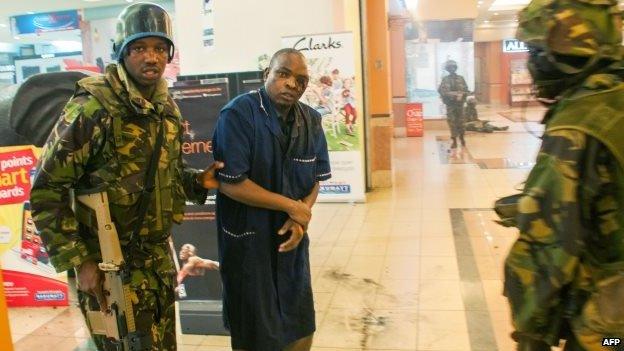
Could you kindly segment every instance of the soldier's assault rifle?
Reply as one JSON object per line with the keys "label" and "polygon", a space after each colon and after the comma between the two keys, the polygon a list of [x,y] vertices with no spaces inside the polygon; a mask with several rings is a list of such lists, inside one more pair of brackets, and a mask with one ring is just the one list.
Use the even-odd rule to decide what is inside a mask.
{"label": "soldier's assault rifle", "polygon": [[124,260],[116,228],[111,218],[108,199],[106,191],[102,189],[93,189],[88,191],[73,191],[72,208],[79,222],[97,233],[101,252],[102,260],[98,265],[104,276],[103,288],[106,304],[101,310],[93,311],[87,311],[87,318],[93,334],[105,336],[111,344],[115,345],[117,351],[135,351],[149,349],[151,345],[151,338],[136,331],[130,287],[130,270]]}

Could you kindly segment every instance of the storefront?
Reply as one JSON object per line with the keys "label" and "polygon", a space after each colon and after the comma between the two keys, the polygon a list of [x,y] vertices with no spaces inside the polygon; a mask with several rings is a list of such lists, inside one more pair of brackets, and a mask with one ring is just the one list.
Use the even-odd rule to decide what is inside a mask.
{"label": "storefront", "polygon": [[475,59],[478,68],[476,77],[477,95],[478,100],[483,103],[506,105],[513,107],[538,104],[532,93],[532,79],[527,68],[528,50],[523,43],[515,39],[508,39],[500,41],[479,42],[475,44]]}
{"label": "storefront", "polygon": [[437,92],[442,79],[449,73],[444,70],[445,63],[449,60],[455,61],[458,66],[457,74],[463,76],[468,86],[469,91],[474,91],[475,77],[473,30],[473,21],[470,19],[460,20],[414,22],[407,24],[405,36],[406,75],[407,85],[407,103],[421,103],[423,107],[423,114],[425,119],[437,119],[446,115],[446,108]]}

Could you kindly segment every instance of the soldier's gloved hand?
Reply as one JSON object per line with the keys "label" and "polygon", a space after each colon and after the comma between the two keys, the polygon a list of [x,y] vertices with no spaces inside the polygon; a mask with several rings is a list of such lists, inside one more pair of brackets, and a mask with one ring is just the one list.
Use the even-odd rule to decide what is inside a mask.
{"label": "soldier's gloved hand", "polygon": [[201,173],[198,176],[197,180],[198,184],[207,189],[217,189],[219,186],[219,182],[216,176],[216,171],[223,168],[225,163],[216,161]]}
{"label": "soldier's gloved hand", "polygon": [[103,289],[103,284],[104,280],[103,273],[99,268],[97,262],[90,260],[82,263],[80,266],[76,267],[77,274],[76,276],[78,288],[79,290],[92,295],[95,296],[102,312],[107,312],[107,304]]}

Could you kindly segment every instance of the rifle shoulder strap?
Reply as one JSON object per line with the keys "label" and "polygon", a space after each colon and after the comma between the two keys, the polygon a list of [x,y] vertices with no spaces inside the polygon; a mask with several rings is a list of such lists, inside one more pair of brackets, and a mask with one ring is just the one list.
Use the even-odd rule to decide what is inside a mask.
{"label": "rifle shoulder strap", "polygon": [[151,196],[154,189],[155,175],[157,170],[164,137],[164,124],[161,118],[159,125],[159,129],[157,137],[145,176],[144,186],[135,215],[136,219],[135,226],[130,238],[130,244],[138,244],[139,248],[141,246],[139,238],[140,232],[148,209]]}

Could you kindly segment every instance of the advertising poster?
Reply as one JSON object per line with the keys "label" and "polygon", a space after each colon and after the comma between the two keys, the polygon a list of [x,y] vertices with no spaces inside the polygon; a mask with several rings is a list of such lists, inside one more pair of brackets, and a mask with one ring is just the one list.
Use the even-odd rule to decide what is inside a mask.
{"label": "advertising poster", "polygon": [[[227,334],[222,325],[221,308],[222,289],[219,271],[206,269],[207,260],[218,261],[218,249],[215,210],[216,190],[209,194],[206,204],[200,206],[187,203],[183,224],[174,226],[172,230],[172,249],[177,271],[177,293],[182,333],[189,334]],[[204,169],[213,163],[212,137],[221,108],[226,105],[229,99],[227,79],[210,79],[201,81],[179,82],[170,92],[180,109],[183,119],[183,141],[181,146],[184,159],[188,166],[198,169]]]}
{"label": "advertising poster", "polygon": [[65,11],[31,14],[15,16],[10,17],[12,34],[14,35],[37,34],[48,32],[62,31],[79,29],[80,18],[77,10],[71,10]]}
{"label": "advertising poster", "polygon": [[310,76],[308,87],[301,100],[318,111],[321,115],[329,150],[332,173],[332,179],[321,183],[319,201],[363,201],[365,189],[364,183],[363,152],[363,121],[361,97],[356,94],[361,83],[355,71],[355,52],[352,32],[291,36],[282,38],[283,46],[297,49],[306,57]]}
{"label": "advertising poster", "polygon": [[408,103],[405,110],[406,132],[408,137],[422,137],[423,135],[424,124],[423,123],[423,109],[421,103]]}
{"label": "advertising poster", "polygon": [[4,281],[4,291],[6,296],[7,304],[12,307],[21,306],[68,306],[68,286],[65,274],[57,274],[55,270],[50,263],[48,255],[36,230],[32,218],[29,200],[31,186],[39,150],[30,146],[17,146],[13,147],[0,147],[0,264]]}

